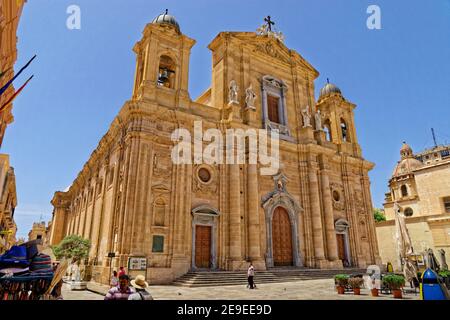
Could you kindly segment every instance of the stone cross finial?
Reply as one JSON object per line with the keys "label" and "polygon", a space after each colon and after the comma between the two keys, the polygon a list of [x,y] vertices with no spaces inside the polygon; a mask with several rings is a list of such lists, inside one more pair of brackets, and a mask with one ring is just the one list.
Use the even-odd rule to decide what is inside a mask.
{"label": "stone cross finial", "polygon": [[268,30],[271,31],[272,31],[272,25],[276,25],[274,24],[276,23],[271,20],[271,16],[270,15],[268,16],[263,20],[267,23]]}

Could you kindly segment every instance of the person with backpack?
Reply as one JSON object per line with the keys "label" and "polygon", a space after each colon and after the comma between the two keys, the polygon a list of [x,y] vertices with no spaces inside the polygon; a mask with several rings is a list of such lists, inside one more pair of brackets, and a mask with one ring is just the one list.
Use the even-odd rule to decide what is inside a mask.
{"label": "person with backpack", "polygon": [[142,275],[137,275],[135,279],[131,281],[131,285],[133,286],[136,291],[135,293],[131,294],[128,298],[128,300],[153,300],[153,298],[149,292],[145,289],[150,285],[145,281],[145,277]]}

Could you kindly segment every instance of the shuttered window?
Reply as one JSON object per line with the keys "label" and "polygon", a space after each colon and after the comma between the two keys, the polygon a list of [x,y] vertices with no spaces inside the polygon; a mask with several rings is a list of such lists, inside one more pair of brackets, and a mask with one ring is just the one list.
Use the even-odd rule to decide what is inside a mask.
{"label": "shuttered window", "polygon": [[269,95],[267,96],[268,100],[268,115],[269,119],[271,122],[280,123],[279,112],[279,98],[274,96]]}

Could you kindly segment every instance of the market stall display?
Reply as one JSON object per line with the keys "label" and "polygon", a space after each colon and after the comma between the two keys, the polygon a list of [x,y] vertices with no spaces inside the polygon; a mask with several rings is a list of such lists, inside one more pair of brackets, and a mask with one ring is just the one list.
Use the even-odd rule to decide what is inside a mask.
{"label": "market stall display", "polygon": [[31,242],[18,246],[14,246],[8,251],[4,255],[0,256],[0,300],[39,300],[44,295],[51,285],[54,275],[50,256],[49,256],[38,251],[36,242]]}

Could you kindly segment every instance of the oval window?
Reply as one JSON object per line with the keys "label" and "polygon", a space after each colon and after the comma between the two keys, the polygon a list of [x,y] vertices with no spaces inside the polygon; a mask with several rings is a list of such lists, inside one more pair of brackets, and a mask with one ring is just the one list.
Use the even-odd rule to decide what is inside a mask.
{"label": "oval window", "polygon": [[340,198],[340,195],[338,191],[334,190],[333,193],[333,197],[334,201],[339,202]]}
{"label": "oval window", "polygon": [[408,208],[405,209],[404,214],[406,217],[411,217],[413,215],[413,211],[412,209],[408,207]]}
{"label": "oval window", "polygon": [[198,172],[198,176],[201,181],[205,183],[209,182],[211,180],[211,176],[210,172],[206,169],[204,168],[200,168]]}

